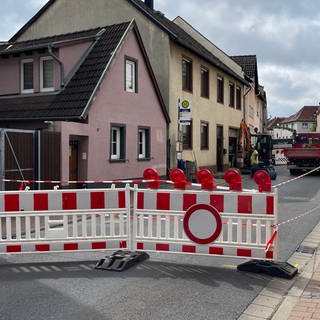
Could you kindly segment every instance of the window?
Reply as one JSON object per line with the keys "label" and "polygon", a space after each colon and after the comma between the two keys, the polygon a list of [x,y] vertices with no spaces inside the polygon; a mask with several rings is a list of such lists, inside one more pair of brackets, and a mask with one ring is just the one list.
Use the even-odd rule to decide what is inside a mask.
{"label": "window", "polygon": [[253,119],[254,117],[254,110],[252,106],[249,106],[249,117]]}
{"label": "window", "polygon": [[188,91],[192,91],[192,61],[184,58],[182,60],[182,89]]}
{"label": "window", "polygon": [[190,125],[182,125],[182,133],[183,149],[192,149],[192,122],[191,120]]}
{"label": "window", "polygon": [[43,91],[54,91],[54,60],[50,57],[41,57],[40,60],[40,90]]}
{"label": "window", "polygon": [[208,149],[209,147],[209,124],[206,122],[201,121],[200,127],[201,145],[200,143],[201,149]]}
{"label": "window", "polygon": [[209,98],[209,70],[203,67],[201,67],[201,97]]}
{"label": "window", "polygon": [[233,108],[234,108],[235,104],[235,87],[234,83],[230,82],[229,85],[229,106]]}
{"label": "window", "polygon": [[304,122],[302,122],[302,128],[304,129],[308,129],[308,123]]}
{"label": "window", "polygon": [[237,86],[236,89],[236,109],[241,110],[241,88]]}
{"label": "window", "polygon": [[217,102],[222,103],[224,103],[224,81],[223,77],[219,76],[218,75],[217,82]]}
{"label": "window", "polygon": [[130,92],[137,92],[137,61],[134,61],[136,60],[126,58],[125,61],[125,91]]}
{"label": "window", "polygon": [[150,159],[150,128],[146,128],[143,127],[139,128],[138,129],[138,159]]}
{"label": "window", "polygon": [[112,125],[111,128],[110,149],[110,159],[113,160],[125,160],[125,126],[123,125]]}
{"label": "window", "polygon": [[24,93],[33,93],[34,91],[33,71],[33,59],[26,59],[21,61],[21,92]]}

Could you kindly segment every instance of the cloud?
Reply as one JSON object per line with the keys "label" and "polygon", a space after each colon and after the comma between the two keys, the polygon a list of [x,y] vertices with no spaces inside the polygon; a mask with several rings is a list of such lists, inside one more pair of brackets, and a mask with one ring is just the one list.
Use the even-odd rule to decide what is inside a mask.
{"label": "cloud", "polygon": [[229,0],[191,0],[159,1],[155,0],[155,4],[161,6],[160,10],[164,12],[170,18],[180,15],[227,54],[233,55],[256,54],[258,62],[259,82],[264,85],[267,95],[269,112],[274,115],[280,115],[287,116],[294,113],[304,105],[317,105],[320,98],[318,91],[320,83],[318,76],[320,69],[319,59],[320,45],[320,20],[319,1],[311,0],[290,0],[285,1],[273,0],[243,0],[239,1]]}

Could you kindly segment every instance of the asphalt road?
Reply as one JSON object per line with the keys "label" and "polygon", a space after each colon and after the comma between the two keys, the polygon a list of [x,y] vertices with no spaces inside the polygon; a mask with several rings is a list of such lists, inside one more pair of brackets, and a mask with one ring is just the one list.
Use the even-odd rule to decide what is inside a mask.
{"label": "asphalt road", "polygon": [[[0,255],[0,320],[38,320],[42,319],[81,320],[102,319],[119,320],[138,319],[142,320],[217,319],[229,320],[238,318],[242,312],[271,279],[268,275],[238,272],[235,267],[240,261],[233,259],[167,255],[153,254],[150,259],[124,272],[111,272],[93,269],[94,265],[103,255],[99,253],[63,253],[59,254]],[[290,183],[279,188],[279,222],[286,221],[318,206],[320,198],[320,176],[308,176],[300,180]],[[285,224],[279,227],[279,261],[285,261],[304,238],[320,220],[320,209],[299,219]],[[278,178],[272,184],[277,184],[291,178],[285,168],[278,168]],[[245,175],[244,186],[249,188],[254,186],[253,181]],[[217,185],[222,182],[217,180]]]}

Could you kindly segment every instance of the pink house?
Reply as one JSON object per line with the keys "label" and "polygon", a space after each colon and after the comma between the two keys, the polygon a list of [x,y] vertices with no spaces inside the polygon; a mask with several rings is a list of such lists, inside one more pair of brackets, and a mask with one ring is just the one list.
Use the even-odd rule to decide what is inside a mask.
{"label": "pink house", "polygon": [[169,118],[147,56],[135,20],[130,22],[89,30],[22,42],[7,43],[0,46],[0,127],[9,128],[50,130],[61,133],[61,180],[91,180],[95,181],[134,178],[141,177],[144,169],[151,167],[156,169],[160,175],[167,175],[167,130]]}

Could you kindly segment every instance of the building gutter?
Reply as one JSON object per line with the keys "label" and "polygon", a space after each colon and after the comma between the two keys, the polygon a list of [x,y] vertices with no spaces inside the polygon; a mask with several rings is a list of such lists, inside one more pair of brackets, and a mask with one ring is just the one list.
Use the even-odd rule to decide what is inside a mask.
{"label": "building gutter", "polygon": [[52,44],[48,44],[47,48],[48,48],[49,55],[59,64],[60,68],[60,75],[61,79],[60,86],[62,88],[64,88],[65,84],[64,73],[64,65],[62,61],[54,54],[52,48],[53,50]]}

